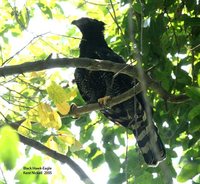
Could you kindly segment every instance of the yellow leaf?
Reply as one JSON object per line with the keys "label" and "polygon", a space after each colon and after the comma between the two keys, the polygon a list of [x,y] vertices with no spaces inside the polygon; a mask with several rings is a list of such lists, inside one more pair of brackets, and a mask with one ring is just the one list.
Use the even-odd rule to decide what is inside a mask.
{"label": "yellow leaf", "polygon": [[79,141],[75,140],[74,144],[70,147],[71,152],[79,151],[82,147],[82,145]]}
{"label": "yellow leaf", "polygon": [[30,109],[27,113],[27,119],[31,122],[38,122],[39,120],[38,108],[32,108],[34,109]]}
{"label": "yellow leaf", "polygon": [[59,129],[62,125],[61,119],[58,113],[52,109],[50,105],[43,103],[39,103],[38,108],[39,119],[42,126],[46,128],[52,128]]}
{"label": "yellow leaf", "polygon": [[19,133],[25,136],[28,136],[30,133],[30,129],[32,129],[32,126],[30,120],[26,119],[28,120],[26,120],[19,126],[18,131]]}
{"label": "yellow leaf", "polygon": [[[58,79],[62,80],[61,76],[59,71],[55,71],[52,75],[51,73],[50,79],[52,81],[50,82],[55,81]],[[56,37],[57,37],[57,36],[56,35]]]}
{"label": "yellow leaf", "polygon": [[29,75],[30,78],[36,78],[41,77],[45,75],[45,72],[44,71],[40,71],[38,72],[31,72]]}
{"label": "yellow leaf", "polygon": [[49,127],[54,128],[55,128],[57,131],[60,127],[61,129],[62,123],[61,119],[59,115],[56,111],[51,111],[53,112],[49,114],[49,118],[50,122],[49,123]]}
{"label": "yellow leaf", "polygon": [[69,89],[71,90],[67,92],[67,101],[71,101],[77,96],[77,92],[75,88],[71,88],[73,89]]}
{"label": "yellow leaf", "polygon": [[72,133],[68,131],[58,131],[58,138],[70,146],[75,143],[75,139]]}
{"label": "yellow leaf", "polygon": [[49,138],[45,144],[47,147],[53,150],[62,154],[66,154],[68,150],[68,146],[65,145],[64,147],[61,143],[60,145],[57,141],[54,140],[58,138],[56,136],[56,138],[52,136],[50,137]]}
{"label": "yellow leaf", "polygon": [[51,83],[47,88],[47,93],[48,93],[50,98],[54,101],[55,104],[60,103],[61,103],[67,100],[66,92],[65,91],[61,86],[57,84],[53,81]]}
{"label": "yellow leaf", "polygon": [[48,148],[53,149],[53,150],[58,152],[58,144],[53,140],[53,136],[49,137],[49,138],[45,144]]}
{"label": "yellow leaf", "polygon": [[69,149],[73,152],[77,151],[81,149],[82,145],[78,140],[76,140],[74,136],[70,131],[65,130],[63,131],[58,131],[58,136],[56,136],[71,148]]}
{"label": "yellow leaf", "polygon": [[44,52],[44,51],[42,47],[40,46],[42,45],[36,44],[30,44],[27,48],[30,52],[32,54],[36,56],[41,55],[39,54]]}
{"label": "yellow leaf", "polygon": [[60,40],[60,37],[56,35],[52,35],[47,38],[49,38],[53,40],[58,41]]}
{"label": "yellow leaf", "polygon": [[60,103],[57,103],[56,106],[59,112],[63,115],[65,115],[69,113],[70,109],[70,105],[68,103],[64,102]]}
{"label": "yellow leaf", "polygon": [[48,104],[40,103],[39,103],[38,107],[38,111],[40,123],[43,124],[41,125],[47,128],[51,126],[47,125],[49,124],[49,110],[51,113],[51,108]]}

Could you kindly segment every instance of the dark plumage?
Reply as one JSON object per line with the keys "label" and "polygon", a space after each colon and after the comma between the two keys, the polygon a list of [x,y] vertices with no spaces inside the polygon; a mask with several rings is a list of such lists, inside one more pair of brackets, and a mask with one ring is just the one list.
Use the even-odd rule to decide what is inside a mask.
{"label": "dark plumage", "polygon": [[[152,123],[148,124],[147,121],[145,107],[145,102],[142,94],[138,94],[138,95],[130,99],[111,108],[102,110],[102,113],[109,119],[131,129],[134,134],[145,161],[149,165],[156,165],[160,161],[162,161],[165,157],[165,149],[163,144],[158,134],[157,127]],[[119,74],[113,79],[113,72],[91,71],[85,69],[77,68],[75,71],[75,80],[77,84],[79,90],[84,100],[88,103],[92,103],[97,102],[99,98],[102,98],[106,96],[116,96],[126,91],[134,86],[134,80],[128,76],[123,74]],[[85,57],[89,58],[105,60],[109,60],[118,63],[125,63],[124,59],[111,50],[108,46],[104,38],[103,32],[105,23],[94,19],[86,18],[82,18],[71,23],[78,27],[82,33],[82,39],[80,45],[80,57]]]}

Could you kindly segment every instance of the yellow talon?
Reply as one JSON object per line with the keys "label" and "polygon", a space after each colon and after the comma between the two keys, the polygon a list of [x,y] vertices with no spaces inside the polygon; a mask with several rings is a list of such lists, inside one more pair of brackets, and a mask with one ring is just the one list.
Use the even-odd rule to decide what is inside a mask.
{"label": "yellow talon", "polygon": [[101,105],[104,105],[104,107],[111,98],[110,96],[106,96],[98,99],[98,103]]}

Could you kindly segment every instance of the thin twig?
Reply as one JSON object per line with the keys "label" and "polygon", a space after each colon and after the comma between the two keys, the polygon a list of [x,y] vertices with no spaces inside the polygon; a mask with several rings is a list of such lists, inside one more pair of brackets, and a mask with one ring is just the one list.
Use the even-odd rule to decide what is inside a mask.
{"label": "thin twig", "polygon": [[189,50],[192,51],[198,48],[199,46],[200,48],[200,44],[199,44],[194,47]]}
{"label": "thin twig", "polygon": [[[86,3],[98,6],[107,6],[111,4],[107,3],[95,3],[91,1],[84,0],[85,3],[88,4]],[[115,4],[117,4],[116,2]]]}
{"label": "thin twig", "polygon": [[13,55],[9,58],[5,60],[2,64],[2,66],[9,62],[11,60],[17,55],[21,52],[29,45],[36,39],[40,37],[46,35],[44,34],[48,34],[49,33],[44,33],[39,35],[38,35],[34,37],[23,47],[19,50]]}
{"label": "thin twig", "polygon": [[5,176],[1,167],[0,165],[1,176],[2,175],[4,183],[7,184],[7,182]]}
{"label": "thin twig", "polygon": [[9,88],[9,87],[4,86],[8,91],[13,92],[24,98],[34,102],[37,103],[37,101],[36,101],[30,97],[28,97],[22,94],[22,92],[18,92],[14,90]]}
{"label": "thin twig", "polygon": [[124,173],[125,171],[126,184],[130,183],[128,181],[128,156],[129,144],[128,140],[129,142],[128,133],[128,129],[126,129],[126,138],[125,153],[125,166]]}

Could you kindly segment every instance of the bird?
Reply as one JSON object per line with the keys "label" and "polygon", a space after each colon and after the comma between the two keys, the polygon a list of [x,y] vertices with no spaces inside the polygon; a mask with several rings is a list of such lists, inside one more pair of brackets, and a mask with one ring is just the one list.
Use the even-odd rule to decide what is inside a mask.
{"label": "bird", "polygon": [[[121,125],[131,130],[134,135],[140,151],[147,165],[152,166],[156,166],[162,161],[166,158],[166,153],[165,148],[153,119],[152,118],[148,124],[146,102],[144,98],[143,92],[142,92],[131,98],[125,101],[110,108],[106,108],[106,103],[106,102],[114,97],[119,95],[134,87],[138,81],[125,74],[119,74],[115,76],[114,72],[104,71],[92,71],[82,68],[76,68],[74,73],[75,81],[77,85],[79,91],[83,99],[87,104],[94,103],[98,103],[105,106],[101,111],[107,119],[113,122]],[[73,25],[77,26],[82,34],[82,37],[79,46],[80,53],[79,56],[81,58],[87,58],[103,60],[108,60],[115,63],[126,63],[123,57],[114,52],[108,45],[104,37],[105,23],[99,20],[91,18],[86,17],[82,17],[82,18],[72,21]]]}

